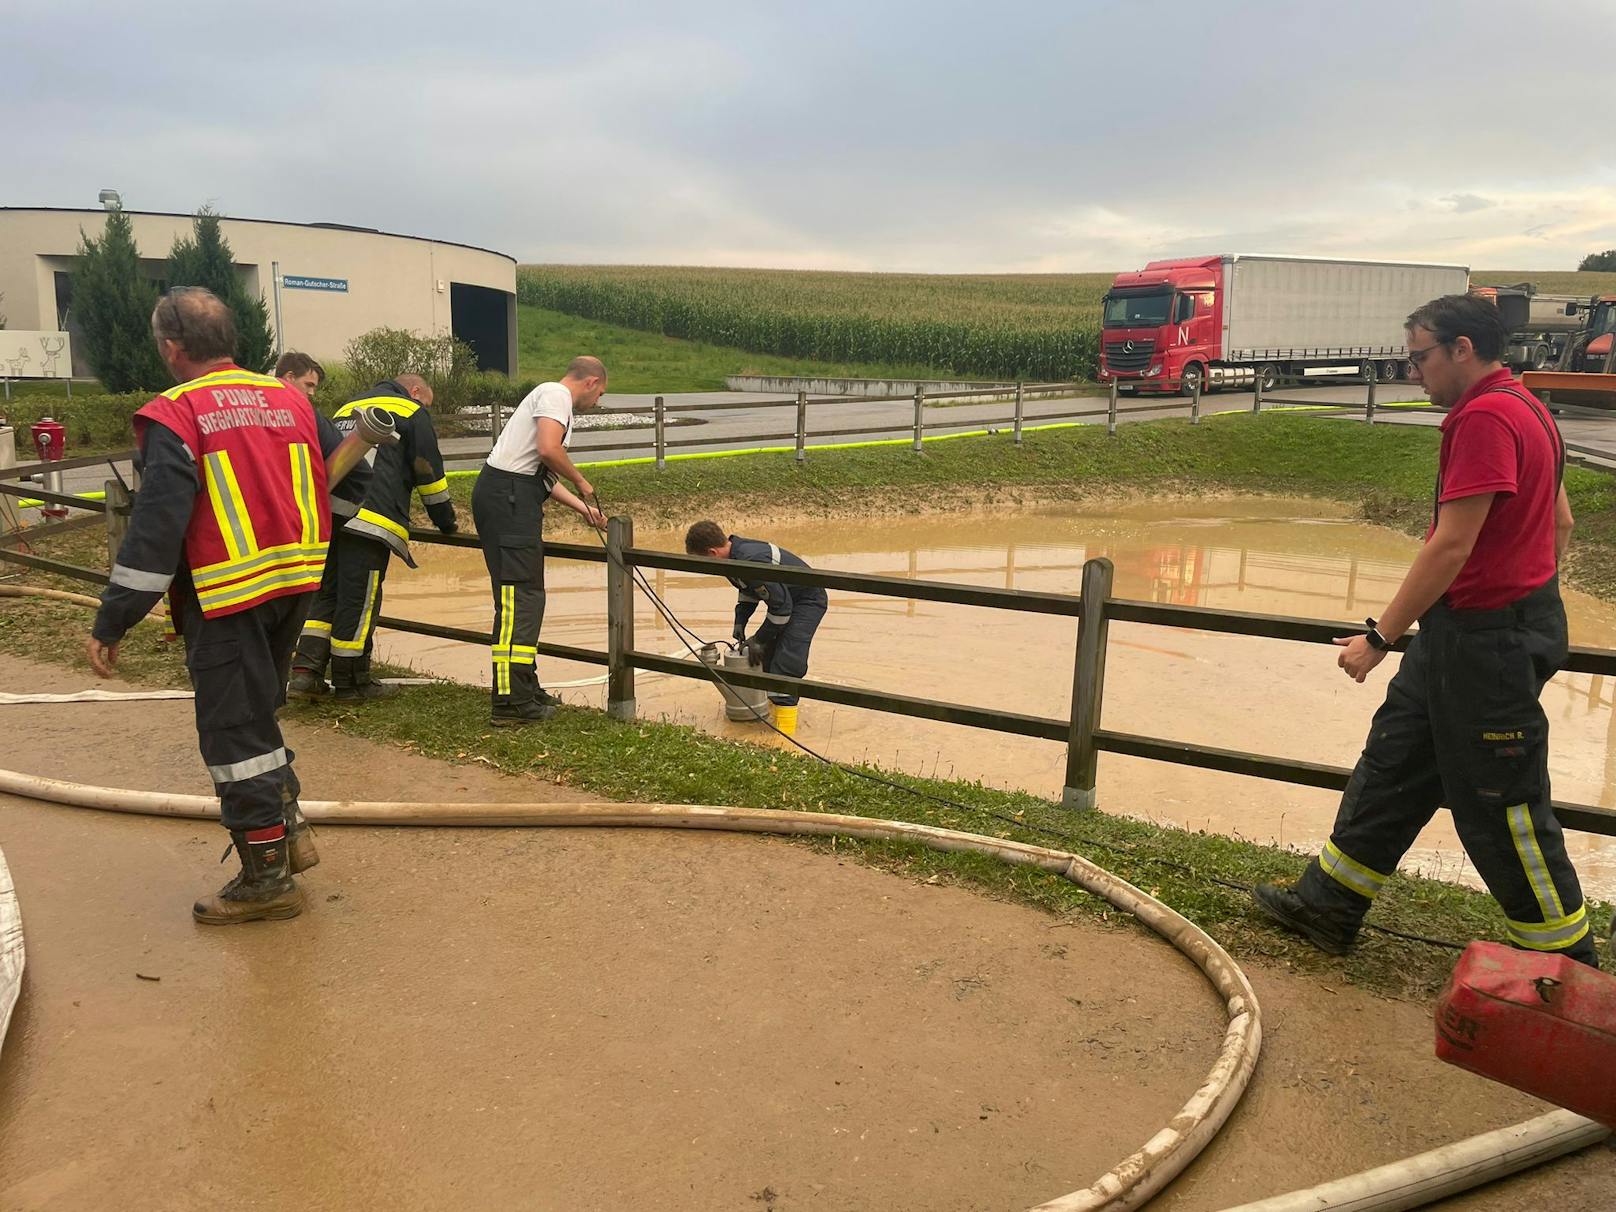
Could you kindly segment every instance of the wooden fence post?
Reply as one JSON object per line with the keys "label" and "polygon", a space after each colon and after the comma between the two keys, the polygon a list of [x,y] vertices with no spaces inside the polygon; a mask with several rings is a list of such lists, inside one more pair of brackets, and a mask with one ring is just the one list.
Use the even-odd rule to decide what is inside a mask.
{"label": "wooden fence post", "polygon": [[654,431],[655,467],[658,472],[666,469],[666,440],[665,427],[666,421],[664,396],[657,395],[654,402]]}
{"label": "wooden fence post", "polygon": [[1263,394],[1263,368],[1259,365],[1255,377],[1252,410],[1255,415],[1261,413]]}
{"label": "wooden fence post", "polygon": [[1108,625],[1107,605],[1113,585],[1114,567],[1110,560],[1102,557],[1086,560],[1083,570],[1066,773],[1062,799],[1063,807],[1084,811],[1096,808],[1097,751],[1094,735],[1100,724],[1106,657]]}
{"label": "wooden fence post", "polygon": [[798,390],[796,400],[795,459],[796,463],[803,463],[805,459],[806,425],[806,402],[807,394],[805,390]]}
{"label": "wooden fence post", "polygon": [[1107,429],[1109,437],[1116,434],[1118,406],[1118,394],[1119,390],[1117,381],[1114,377],[1110,384],[1107,417]]}
{"label": "wooden fence post", "polygon": [[613,517],[608,520],[607,543],[608,556],[607,573],[608,671],[607,712],[612,719],[632,720],[636,714],[634,668],[628,661],[628,653],[634,649],[634,591],[632,571],[626,562],[624,551],[633,545],[633,526],[631,517]]}
{"label": "wooden fence post", "polygon": [[917,384],[914,399],[913,443],[913,453],[921,453],[923,448],[924,410],[925,399],[923,386]]}
{"label": "wooden fence post", "polygon": [[1024,384],[1019,380],[1016,385],[1013,425],[1013,444],[1021,445],[1023,438],[1022,434],[1024,419]]}
{"label": "wooden fence post", "polygon": [[1192,425],[1199,425],[1202,389],[1202,378],[1198,378],[1192,383],[1191,404],[1191,415],[1190,419]]}
{"label": "wooden fence post", "polygon": [[1372,370],[1367,379],[1366,416],[1367,423],[1373,424],[1375,419],[1376,403],[1377,375]]}

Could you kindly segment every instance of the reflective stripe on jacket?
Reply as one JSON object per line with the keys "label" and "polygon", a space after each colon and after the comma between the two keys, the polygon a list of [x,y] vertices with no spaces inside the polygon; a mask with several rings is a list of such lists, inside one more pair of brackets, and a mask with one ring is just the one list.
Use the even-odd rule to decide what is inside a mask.
{"label": "reflective stripe on jacket", "polygon": [[330,530],[325,467],[315,414],[303,395],[276,378],[229,366],[164,392],[135,413],[137,437],[153,421],[177,435],[196,468],[199,490],[185,535],[184,558],[204,616],[230,615],[277,597],[314,590],[320,582]]}

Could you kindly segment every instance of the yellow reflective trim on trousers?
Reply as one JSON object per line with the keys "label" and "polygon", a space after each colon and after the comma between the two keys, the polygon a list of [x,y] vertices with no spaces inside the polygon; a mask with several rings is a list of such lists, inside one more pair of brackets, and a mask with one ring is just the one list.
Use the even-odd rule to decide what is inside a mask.
{"label": "yellow reflective trim on trousers", "polygon": [[311,556],[304,554],[284,559],[271,566],[263,568],[249,577],[222,582],[197,591],[198,600],[205,606],[249,596],[291,572],[318,576],[323,572],[324,560],[319,555]]}
{"label": "yellow reflective trim on trousers", "polygon": [[423,498],[436,493],[446,493],[448,489],[447,478],[440,478],[428,484],[417,485],[416,490]]}
{"label": "yellow reflective trim on trousers", "polygon": [[204,455],[204,477],[216,520],[231,558],[239,562],[259,553],[249,513],[233,469],[228,451],[218,450]]}
{"label": "yellow reflective trim on trousers", "polygon": [[303,635],[329,635],[332,629],[331,622],[313,619],[308,619],[305,623],[302,630]]}
{"label": "yellow reflective trim on trousers", "polygon": [[333,414],[333,419],[343,418],[352,414],[358,407],[377,407],[399,416],[408,418],[420,409],[420,404],[412,399],[397,397],[372,397],[352,401],[344,405]]}
{"label": "yellow reflective trim on trousers", "polygon": [[192,571],[193,583],[198,589],[207,588],[229,582],[265,568],[285,564],[294,558],[322,558],[326,545],[317,541],[311,544],[295,543],[261,549],[248,560],[230,560]]}
{"label": "yellow reflective trim on trousers", "polygon": [[409,533],[407,528],[380,514],[368,509],[361,508],[354,517],[358,520],[367,522],[393,534],[407,542],[409,538]]}
{"label": "yellow reflective trim on trousers", "polygon": [[305,546],[318,542],[319,522],[312,471],[310,447],[305,443],[292,443],[288,448],[294,497],[299,511],[301,524],[301,540]]}
{"label": "yellow reflective trim on trousers", "polygon": [[514,627],[514,585],[500,586],[500,624],[491,656],[494,664],[496,694],[509,695],[511,691],[510,662],[511,641]]}
{"label": "yellow reflective trim on trousers", "polygon": [[1528,806],[1524,803],[1509,806],[1506,811],[1513,843],[1532,891],[1545,920],[1558,919],[1565,915],[1565,911],[1537,838]]}
{"label": "yellow reflective trim on trousers", "polygon": [[362,654],[370,630],[380,583],[380,572],[373,571],[368,574],[365,597],[361,610],[356,630],[350,639],[339,639],[334,636],[331,641],[331,649],[335,652]]}
{"label": "yellow reflective trim on trousers", "polygon": [[1332,841],[1328,841],[1319,857],[1320,864],[1325,873],[1350,890],[1371,900],[1377,896],[1388,877],[1347,856]]}
{"label": "yellow reflective trim on trousers", "polygon": [[1581,906],[1571,914],[1539,923],[1522,922],[1506,918],[1506,928],[1510,940],[1518,946],[1541,951],[1563,950],[1580,941],[1589,931],[1591,924],[1587,919],[1586,906]]}

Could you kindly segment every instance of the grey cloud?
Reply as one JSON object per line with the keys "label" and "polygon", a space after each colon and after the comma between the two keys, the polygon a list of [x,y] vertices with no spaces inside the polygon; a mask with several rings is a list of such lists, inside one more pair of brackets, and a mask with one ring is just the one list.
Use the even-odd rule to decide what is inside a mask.
{"label": "grey cloud", "polygon": [[[984,5],[956,0],[781,7],[751,4],[426,4],[422,0],[254,3],[219,9],[199,31],[191,7],[156,0],[136,10],[110,0],[62,0],[8,17],[8,41],[24,49],[0,83],[0,107],[46,117],[51,134],[8,163],[6,204],[92,205],[99,187],[119,187],[131,208],[188,210],[213,197],[228,214],[349,222],[497,247],[525,259],[803,264],[961,271],[1119,268],[1174,251],[1246,250],[1416,255],[1420,246],[1513,238],[1534,257],[1575,261],[1561,228],[1528,239],[1510,197],[1568,195],[1616,181],[1604,142],[1544,138],[1538,114],[1567,95],[1599,95],[1609,74],[1601,49],[1522,24],[1502,0],[1307,6],[1260,0],[1211,7],[1167,0],[1152,8],[1099,0]],[[1507,29],[1516,58],[1557,65],[1478,94],[1476,76]],[[1565,0],[1554,28],[1573,27],[1602,11],[1596,0]],[[1156,51],[1164,27],[1186,51],[1163,71]],[[1397,49],[1434,40],[1444,53],[1415,60]],[[1296,47],[1296,53],[1253,55],[1256,45]]]}

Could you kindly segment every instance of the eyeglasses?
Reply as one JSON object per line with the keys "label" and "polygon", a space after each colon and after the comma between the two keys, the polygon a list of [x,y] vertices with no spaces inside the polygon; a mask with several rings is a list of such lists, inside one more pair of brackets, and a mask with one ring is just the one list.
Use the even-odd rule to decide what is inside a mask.
{"label": "eyeglasses", "polygon": [[1437,349],[1443,346],[1452,344],[1452,340],[1444,340],[1418,350],[1411,349],[1407,350],[1407,359],[1414,368],[1418,369],[1429,355]]}

